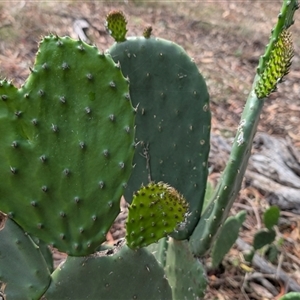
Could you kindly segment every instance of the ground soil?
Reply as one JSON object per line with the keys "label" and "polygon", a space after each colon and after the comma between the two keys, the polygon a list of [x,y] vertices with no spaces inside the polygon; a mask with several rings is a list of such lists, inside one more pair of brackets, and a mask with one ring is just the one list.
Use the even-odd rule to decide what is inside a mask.
{"label": "ground soil", "polygon": [[[128,35],[140,35],[146,25],[151,24],[153,28],[153,35],[172,40],[183,46],[190,56],[194,59],[207,82],[211,98],[212,132],[229,138],[234,136],[255,72],[258,61],[268,40],[270,31],[276,21],[281,5],[279,0],[266,1],[252,0],[236,1],[230,0],[161,2],[133,1],[116,2],[110,1],[47,1],[33,2],[24,0],[15,2],[7,1],[0,1],[0,77],[12,79],[16,85],[20,86],[28,76],[30,66],[32,66],[40,37],[49,33],[77,37],[73,27],[74,21],[80,19],[85,20],[91,25],[87,33],[91,41],[104,51],[114,42],[105,31],[104,18],[111,9],[121,9],[128,16]],[[296,24],[291,30],[293,34],[295,54],[290,72],[283,83],[279,85],[278,90],[269,97],[263,110],[258,130],[275,136],[288,137],[292,140],[293,146],[300,150],[300,107],[299,103],[300,83],[300,40],[299,17],[296,12]],[[252,276],[256,270],[264,280],[266,276],[243,262],[242,254],[235,246],[226,257],[223,264],[224,268],[209,273],[209,288],[205,299],[233,300],[238,299],[274,299],[287,291],[285,285],[274,277],[270,282],[279,294],[270,296],[268,289],[258,280]],[[281,252],[273,264],[286,272],[300,284],[300,221],[298,216],[288,212],[281,212],[281,221],[283,225],[278,227],[278,246]],[[240,236],[251,245],[254,232],[261,226],[262,213],[268,206],[262,193],[250,187],[246,187],[241,192],[240,196],[232,210],[233,215],[242,208],[248,211],[247,219]],[[210,176],[218,179],[220,170]]]}

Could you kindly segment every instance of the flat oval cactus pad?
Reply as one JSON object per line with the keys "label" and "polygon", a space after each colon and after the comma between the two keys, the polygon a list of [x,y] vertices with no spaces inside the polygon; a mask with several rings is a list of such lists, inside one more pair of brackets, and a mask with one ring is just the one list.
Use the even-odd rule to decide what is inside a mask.
{"label": "flat oval cactus pad", "polygon": [[66,37],[49,36],[44,38],[40,44],[34,67],[25,84],[19,90],[6,80],[0,82],[0,174],[1,178],[0,185],[1,196],[0,209],[13,219],[26,231],[62,251],[75,256],[93,253],[96,247],[104,241],[106,234],[119,211],[119,201],[131,171],[134,151],[134,111],[130,101],[128,83],[119,68],[109,56],[99,52],[97,48]]}
{"label": "flat oval cactus pad", "polygon": [[177,227],[183,224],[188,214],[188,204],[184,198],[172,187],[164,183],[161,182],[157,183],[151,183],[141,189],[135,193],[133,200],[129,208],[128,219],[126,225],[126,238],[128,246],[133,249],[147,246],[152,243],[156,242],[161,238],[166,236],[178,228]]}
{"label": "flat oval cactus pad", "polygon": [[134,158],[135,167],[128,183],[128,187],[125,191],[126,201],[131,202],[134,192],[138,190],[142,184],[146,185],[150,182],[166,182],[175,188],[188,201],[190,213],[185,226],[173,235],[180,239],[188,238],[198,222],[201,212],[205,191],[207,175],[207,162],[210,145],[210,118],[209,97],[205,82],[195,63],[179,45],[164,39],[137,37],[129,38],[125,41],[116,43],[110,48],[110,52],[115,62],[120,62],[123,74],[129,77],[130,83],[130,92],[133,105],[137,107],[136,124],[136,138],[137,146]]}

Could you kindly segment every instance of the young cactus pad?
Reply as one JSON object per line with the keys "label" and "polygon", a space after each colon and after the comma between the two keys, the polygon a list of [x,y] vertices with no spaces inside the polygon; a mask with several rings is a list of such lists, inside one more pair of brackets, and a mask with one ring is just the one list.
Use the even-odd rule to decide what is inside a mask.
{"label": "young cactus pad", "polygon": [[173,188],[161,182],[157,183],[151,183],[145,187],[143,187],[135,194],[132,202],[129,208],[128,219],[126,225],[126,237],[127,243],[130,248],[135,248],[144,247],[152,243],[156,242],[161,238],[175,230],[179,224],[184,222],[188,211],[188,205],[184,198]]}
{"label": "young cactus pad", "polygon": [[109,33],[117,42],[121,42],[125,41],[126,38],[125,38],[127,31],[126,25],[127,23],[126,19],[123,13],[119,11],[112,11],[107,15],[106,24],[105,23],[106,28]]}
{"label": "young cactus pad", "polygon": [[136,138],[137,146],[134,158],[134,169],[125,192],[126,201],[131,201],[133,194],[142,184],[146,185],[152,181],[157,182],[161,181],[166,182],[178,190],[188,201],[190,212],[186,226],[173,235],[177,238],[183,239],[188,237],[196,225],[199,219],[204,196],[207,176],[207,163],[210,141],[210,118],[209,97],[205,82],[196,65],[181,47],[174,43],[163,39],[139,37],[132,37],[123,42],[116,43],[108,50],[116,62],[120,62],[124,76],[129,76],[130,84],[130,92],[133,105],[137,107],[136,124]]}
{"label": "young cactus pad", "polygon": [[131,172],[134,149],[134,110],[130,102],[128,82],[110,56],[99,52],[97,48],[66,37],[62,38],[50,35],[41,41],[34,66],[28,79],[20,89],[13,86],[11,82],[4,80],[0,82],[0,129],[1,137],[0,157],[1,193],[0,210],[16,221],[25,231],[62,251],[74,256],[92,254],[96,247],[104,241],[106,234],[119,211],[119,201]]}

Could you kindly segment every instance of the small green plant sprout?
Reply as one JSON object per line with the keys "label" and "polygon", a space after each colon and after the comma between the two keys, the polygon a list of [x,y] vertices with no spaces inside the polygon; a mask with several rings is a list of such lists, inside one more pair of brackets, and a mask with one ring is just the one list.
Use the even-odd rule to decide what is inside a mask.
{"label": "small green plant sprout", "polygon": [[274,228],[277,224],[280,216],[280,209],[276,206],[272,206],[266,210],[263,215],[263,220],[266,228],[261,229],[255,233],[253,241],[252,250],[245,255],[245,259],[250,262],[251,262],[253,258],[256,251],[263,248],[267,246],[265,250],[266,254],[268,251],[272,261],[277,252],[275,248],[273,243],[276,238],[276,233]]}

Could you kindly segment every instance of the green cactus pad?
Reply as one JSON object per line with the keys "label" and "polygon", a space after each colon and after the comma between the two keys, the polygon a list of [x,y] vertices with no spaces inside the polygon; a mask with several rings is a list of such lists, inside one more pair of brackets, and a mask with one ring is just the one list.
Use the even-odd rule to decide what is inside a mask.
{"label": "green cactus pad", "polygon": [[280,210],[278,206],[271,206],[264,212],[263,217],[263,221],[267,229],[271,230],[273,227],[273,226],[277,225],[279,220],[280,214]]}
{"label": "green cactus pad", "polygon": [[207,279],[204,267],[198,259],[193,256],[189,248],[187,241],[177,241],[171,238],[170,237],[167,253],[167,258],[166,265],[165,269],[167,278],[172,289],[173,300],[192,299],[203,299],[207,284]]}
{"label": "green cactus pad", "polygon": [[217,267],[222,261],[224,257],[229,251],[237,239],[239,234],[239,231],[242,225],[246,218],[246,211],[240,211],[237,215],[229,217],[225,222],[221,229],[215,242],[213,246],[211,255],[212,259],[212,263],[213,267]]}
{"label": "green cactus pad", "polygon": [[275,90],[278,82],[281,82],[283,77],[288,74],[294,52],[292,40],[290,31],[284,30],[280,35],[278,40],[270,54],[270,57],[262,74],[256,85],[255,91],[259,99],[269,96],[269,94]]}
{"label": "green cactus pad", "polygon": [[126,35],[127,31],[126,27],[127,23],[126,19],[124,15],[121,11],[111,11],[107,16],[105,25],[110,35],[114,38],[116,42],[122,42],[126,40]]}
{"label": "green cactus pad", "polygon": [[168,237],[164,237],[157,242],[159,243],[153,243],[148,246],[147,247],[148,251],[153,254],[157,261],[164,267],[165,267],[166,263],[166,254],[168,246]]}
{"label": "green cactus pad", "polygon": [[31,236],[32,239],[34,243],[38,246],[40,251],[46,262],[48,268],[51,274],[54,270],[54,265],[53,256],[51,251],[48,245],[42,241],[36,238]]}
{"label": "green cactus pad", "polygon": [[151,37],[151,38],[139,37],[135,38],[129,38],[124,42],[114,44],[109,50],[114,60],[120,62],[124,76],[129,76],[130,84],[130,91],[133,105],[137,107],[136,126],[136,138],[137,146],[134,158],[135,167],[128,183],[128,187],[125,191],[125,199],[130,202],[135,191],[152,181],[157,182],[161,181],[166,182],[177,189],[189,203],[190,214],[187,220],[186,227],[173,234],[176,238],[183,239],[188,237],[196,225],[199,219],[204,196],[207,176],[207,161],[210,144],[210,118],[209,97],[205,82],[196,65],[181,47],[176,44],[166,40]]}
{"label": "green cactus pad", "polygon": [[119,212],[119,202],[132,168],[132,160],[134,152],[134,110],[130,102],[128,82],[110,56],[99,52],[97,48],[66,37],[48,36],[41,41],[35,63],[29,78],[19,90],[6,80],[0,82],[0,131],[1,135],[0,150],[0,175],[2,179],[0,183],[1,196],[0,209],[17,222],[25,231],[56,248],[71,255],[86,255],[93,252],[105,239],[106,234]]}
{"label": "green cactus pad", "polygon": [[10,300],[17,299],[40,299],[50,284],[51,278],[47,265],[39,249],[28,235],[12,220],[8,218],[5,220],[4,216],[0,212],[0,297],[2,292],[5,296],[4,299]]}
{"label": "green cactus pad", "polygon": [[163,269],[158,263],[152,254],[145,249],[140,249],[136,251],[131,250],[125,244],[121,249],[107,250],[106,253],[97,253],[88,257],[69,257],[64,264],[59,267],[52,275],[52,283],[45,295],[44,299],[50,300],[65,299],[81,300],[86,299],[98,299],[105,300],[120,299],[125,300],[140,299],[167,300],[172,299],[171,289],[165,277]]}
{"label": "green cactus pad", "polygon": [[253,248],[256,250],[261,249],[261,248],[274,242],[276,238],[276,233],[274,229],[269,230],[267,229],[262,229],[255,233],[253,241]]}
{"label": "green cactus pad", "polygon": [[134,249],[146,246],[173,232],[177,227],[185,221],[188,211],[188,205],[184,198],[172,187],[164,183],[161,182],[157,183],[152,183],[142,188],[136,193],[130,206],[126,226],[126,239],[129,247]]}

